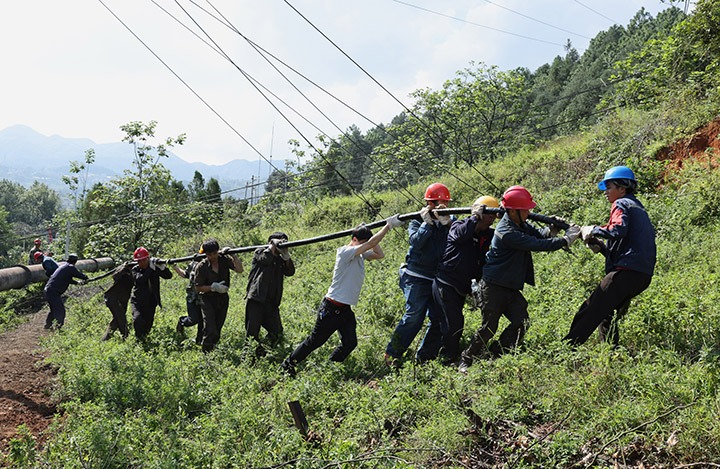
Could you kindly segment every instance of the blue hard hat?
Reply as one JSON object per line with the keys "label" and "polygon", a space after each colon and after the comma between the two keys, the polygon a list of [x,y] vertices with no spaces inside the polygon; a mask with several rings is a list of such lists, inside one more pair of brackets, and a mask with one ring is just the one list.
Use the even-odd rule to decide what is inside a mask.
{"label": "blue hard hat", "polygon": [[632,170],[626,166],[616,166],[611,168],[606,171],[603,179],[598,184],[598,188],[603,191],[606,190],[606,182],[610,180],[621,179],[625,179],[633,181],[636,181],[635,176]]}

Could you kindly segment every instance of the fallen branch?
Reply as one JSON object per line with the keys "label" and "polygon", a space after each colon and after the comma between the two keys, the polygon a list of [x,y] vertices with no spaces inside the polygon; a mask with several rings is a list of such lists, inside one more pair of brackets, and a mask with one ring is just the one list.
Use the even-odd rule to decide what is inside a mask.
{"label": "fallen branch", "polygon": [[604,452],[605,449],[619,439],[628,434],[636,431],[661,419],[675,412],[695,405],[696,401],[694,401],[688,404],[674,407],[650,420],[642,423],[632,428],[619,433],[605,444],[600,450],[593,454],[592,459],[587,463],[585,467],[591,467],[599,455]]}
{"label": "fallen branch", "polygon": [[512,468],[531,448],[537,444],[542,442],[549,436],[557,431],[567,420],[570,416],[574,408],[571,408],[563,419],[559,422],[548,432],[542,437],[534,440],[532,444],[531,444],[526,448],[510,462],[508,467]]}

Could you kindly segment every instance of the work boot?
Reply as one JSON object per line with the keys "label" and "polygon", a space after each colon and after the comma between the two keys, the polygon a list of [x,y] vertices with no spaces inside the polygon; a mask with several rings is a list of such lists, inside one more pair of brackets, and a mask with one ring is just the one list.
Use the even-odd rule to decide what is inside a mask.
{"label": "work boot", "polygon": [[384,357],[384,361],[387,367],[391,368],[392,369],[399,369],[400,367],[400,361],[396,358],[385,352]]}
{"label": "work boot", "polygon": [[176,327],[176,332],[179,334],[184,334],[184,325],[182,322],[182,318],[179,318]]}
{"label": "work boot", "polygon": [[295,366],[295,365],[292,360],[288,357],[281,363],[281,367],[283,371],[289,375],[291,377],[295,377],[297,372]]}
{"label": "work boot", "polygon": [[469,367],[472,365],[473,359],[470,357],[463,356],[460,361],[458,368],[459,373],[467,374]]}

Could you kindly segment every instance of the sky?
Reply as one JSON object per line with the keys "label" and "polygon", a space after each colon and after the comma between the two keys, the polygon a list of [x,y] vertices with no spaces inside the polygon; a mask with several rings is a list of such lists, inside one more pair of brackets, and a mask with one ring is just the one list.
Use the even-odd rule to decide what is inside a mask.
{"label": "sky", "polygon": [[[654,16],[670,5],[659,0],[269,0],[70,0],[3,1],[0,20],[0,130],[21,123],[44,135],[91,139],[97,143],[119,142],[123,136],[120,126],[132,121],[158,121],[156,135],[161,138],[187,134],[186,144],[173,150],[184,161],[222,164],[234,159],[279,160],[294,158],[287,141],[295,138],[305,150],[322,133],[335,137],[354,124],[364,132],[380,123],[386,123],[412,103],[410,92],[425,88],[438,89],[458,71],[480,62],[507,70],[522,66],[533,70],[563,54],[567,39],[582,54],[592,37],[615,24],[626,25],[642,6]],[[264,58],[251,43],[266,51]]]}

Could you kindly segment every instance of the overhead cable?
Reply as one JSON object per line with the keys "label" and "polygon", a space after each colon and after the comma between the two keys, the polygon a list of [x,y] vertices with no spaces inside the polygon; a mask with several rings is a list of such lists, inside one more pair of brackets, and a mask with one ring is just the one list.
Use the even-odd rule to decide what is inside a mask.
{"label": "overhead cable", "polygon": [[458,21],[475,26],[518,37],[538,42],[564,47],[564,44],[554,42],[545,40],[522,35],[520,34],[514,33],[489,26],[477,23],[432,10],[399,0],[392,0],[396,3],[402,4],[416,9],[424,11]]}

